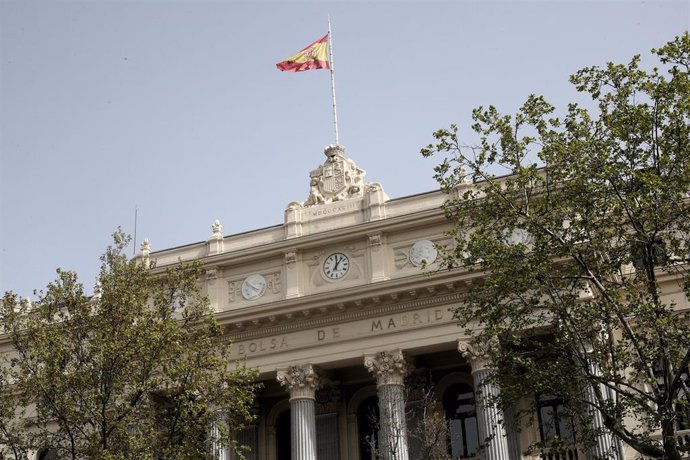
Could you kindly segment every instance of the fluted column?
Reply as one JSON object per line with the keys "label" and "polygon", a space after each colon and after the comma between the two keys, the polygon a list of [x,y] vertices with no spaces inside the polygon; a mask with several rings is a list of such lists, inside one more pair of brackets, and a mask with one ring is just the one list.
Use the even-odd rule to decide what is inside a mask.
{"label": "fluted column", "polygon": [[220,425],[227,425],[227,413],[220,413],[217,421],[213,425],[211,429],[211,435],[213,454],[213,458],[216,460],[226,460],[230,452],[227,444],[227,440],[222,439],[224,435],[228,435],[220,427]]}
{"label": "fluted column", "polygon": [[[594,460],[604,458],[618,459],[622,458],[622,454],[619,450],[619,445],[609,430],[605,427],[602,414],[595,406],[591,411],[592,415],[592,429],[596,434],[595,439],[595,443],[587,452],[587,460]],[[594,389],[591,385],[587,385],[587,398],[593,404],[598,405],[598,401],[596,397]],[[600,375],[600,367],[595,363],[589,362],[589,366],[591,375]],[[606,399],[610,396],[609,390],[605,385],[600,385],[599,390]]]}
{"label": "fluted column", "polygon": [[277,377],[278,382],[290,392],[291,428],[291,460],[316,460],[316,432],[315,409],[315,392],[319,385],[319,378],[313,366],[309,364],[300,366],[292,366],[286,369],[278,370]]}
{"label": "fluted column", "polygon": [[511,460],[516,460],[522,458],[519,435],[519,431],[516,426],[518,422],[515,418],[515,412],[514,407],[510,406],[504,411],[505,421],[504,425],[506,430],[508,450],[509,450],[509,456]]}
{"label": "fluted column", "polygon": [[470,362],[475,389],[481,393],[477,399],[477,417],[479,440],[482,445],[480,457],[486,460],[510,460],[508,442],[504,422],[504,417],[500,408],[490,402],[500,394],[498,385],[486,379],[493,374],[494,370],[489,367],[489,361],[486,353],[474,345],[466,342],[458,342],[459,352]]}
{"label": "fluted column", "polygon": [[380,421],[379,435],[380,441],[377,447],[382,460],[408,460],[408,448],[406,424],[405,407],[404,378],[408,368],[401,350],[387,351],[365,356],[364,363],[368,370],[376,378],[379,403]]}

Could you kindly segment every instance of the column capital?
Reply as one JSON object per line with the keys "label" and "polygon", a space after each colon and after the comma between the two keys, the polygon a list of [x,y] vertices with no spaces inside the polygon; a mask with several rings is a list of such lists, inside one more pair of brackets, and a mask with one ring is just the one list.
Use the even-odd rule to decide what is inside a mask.
{"label": "column capital", "polygon": [[384,351],[369,355],[365,355],[364,360],[364,364],[368,371],[373,374],[377,381],[377,385],[385,385],[392,384],[403,385],[405,377],[409,370],[409,365],[406,361],[402,351],[398,350]]}
{"label": "column capital", "polygon": [[315,368],[310,363],[305,365],[293,366],[283,369],[278,369],[277,374],[277,381],[290,392],[290,400],[297,398],[307,398],[314,399],[316,390],[320,385],[320,378]]}
{"label": "column capital", "polygon": [[458,340],[458,351],[470,364],[472,373],[489,369],[490,367],[490,361],[489,350],[497,345],[492,342],[488,344],[479,344],[475,341],[466,341]]}

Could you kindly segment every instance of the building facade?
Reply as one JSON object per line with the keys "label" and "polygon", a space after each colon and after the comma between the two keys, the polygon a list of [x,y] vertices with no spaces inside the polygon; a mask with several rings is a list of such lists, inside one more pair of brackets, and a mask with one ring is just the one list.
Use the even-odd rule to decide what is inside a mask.
{"label": "building facade", "polygon": [[[232,341],[233,356],[258,369],[263,387],[256,400],[256,423],[237,434],[239,442],[252,448],[247,458],[265,460],[362,460],[376,458],[399,460],[420,458],[429,436],[436,436],[452,458],[482,458],[497,460],[528,458],[588,458],[593,453],[570,451],[564,456],[544,454],[528,457],[520,451],[544,436],[547,424],[553,429],[566,429],[540,418],[545,427],[535,426],[510,434],[497,422],[511,416],[477,403],[476,390],[490,371],[484,358],[453,320],[453,308],[479,275],[468,270],[440,271],[436,245],[451,242],[445,233],[450,227],[440,208],[446,197],[439,191],[390,200],[380,184],[364,182],[364,173],[338,146],[328,146],[325,162],[311,173],[307,200],[288,204],[282,225],[225,237],[220,222],[214,223],[211,236],[204,242],[153,253],[145,240],[140,257],[162,269],[180,260],[201,259],[206,270],[204,289]],[[431,396],[449,423],[439,430],[420,429],[420,410]],[[217,449],[219,460],[235,458],[232,451]],[[550,415],[557,412],[557,402],[544,402],[553,405]],[[488,385],[483,392],[499,391]],[[605,449],[613,440],[603,439]]]}

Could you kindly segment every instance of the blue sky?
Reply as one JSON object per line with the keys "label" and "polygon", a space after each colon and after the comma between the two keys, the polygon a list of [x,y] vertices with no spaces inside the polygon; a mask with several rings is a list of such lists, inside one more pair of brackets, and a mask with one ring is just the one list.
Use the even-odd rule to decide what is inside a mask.
{"label": "blue sky", "polygon": [[135,206],[138,210],[137,238],[150,237],[153,251],[203,240],[210,236],[213,219],[220,219],[226,235],[281,223],[286,204],[308,197],[308,172],[323,162],[323,147],[333,142],[329,74],[324,69],[293,74],[279,72],[274,65],[326,33],[328,14],[332,19],[340,139],[348,155],[367,171],[366,181],[380,182],[391,198],[432,190],[434,159],[422,159],[418,150],[432,140],[431,132],[455,122],[468,129],[472,107],[492,104],[505,112],[514,112],[530,93],[542,94],[557,106],[586,101],[567,81],[570,74],[585,66],[628,61],[633,54],[642,54],[643,64],[654,65],[649,52],[690,27],[690,1],[504,1],[351,1],[347,2],[187,1],[18,1],[0,0],[0,293],[10,289],[25,297],[55,278],[55,267],[77,271],[88,290],[92,289],[103,250],[117,226],[133,234]]}

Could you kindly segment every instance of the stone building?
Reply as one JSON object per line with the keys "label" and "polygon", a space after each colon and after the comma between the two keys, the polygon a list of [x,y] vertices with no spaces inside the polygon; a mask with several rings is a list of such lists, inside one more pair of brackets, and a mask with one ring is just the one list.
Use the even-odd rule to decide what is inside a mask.
{"label": "stone building", "polygon": [[[464,270],[438,271],[436,244],[444,244],[449,226],[440,208],[446,197],[438,191],[390,200],[380,184],[364,182],[364,172],[337,146],[328,146],[324,163],[310,173],[310,193],[305,201],[288,204],[282,225],[225,237],[219,222],[214,223],[211,236],[204,242],[151,253],[147,240],[142,246],[141,258],[154,260],[161,269],[182,259],[201,259],[206,269],[205,290],[220,321],[233,339],[233,354],[260,370],[263,387],[256,403],[257,423],[238,434],[238,441],[251,447],[250,459],[351,460],[379,458],[402,460],[417,458],[420,441],[410,434],[417,420],[413,410],[421,394],[404,388],[431,388],[450,424],[442,442],[448,439],[452,458],[477,458],[480,439],[493,438],[481,455],[489,460],[525,458],[519,449],[541,439],[540,427],[509,434],[494,422],[505,416],[475,403],[475,390],[488,373],[487,364],[454,322],[451,310],[477,275]],[[234,458],[230,451],[218,450],[220,460]],[[568,459],[585,458],[582,452],[568,452]]]}

